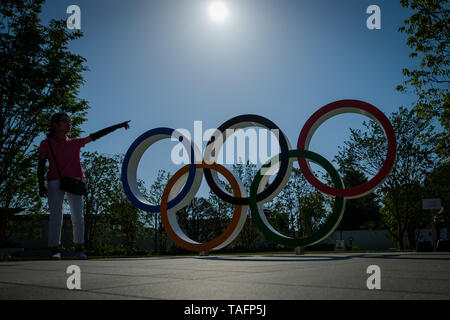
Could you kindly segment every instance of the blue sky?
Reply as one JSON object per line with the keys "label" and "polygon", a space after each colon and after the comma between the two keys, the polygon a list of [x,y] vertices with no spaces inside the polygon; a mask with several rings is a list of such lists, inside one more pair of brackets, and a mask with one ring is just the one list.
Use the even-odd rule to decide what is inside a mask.
{"label": "blue sky", "polygon": [[[402,69],[412,65],[405,35],[396,31],[411,13],[401,6],[398,0],[234,0],[224,0],[229,10],[229,17],[222,25],[212,21],[206,12],[211,0],[82,0],[47,0],[41,17],[44,22],[51,18],[67,18],[66,8],[74,3],[81,8],[81,28],[85,36],[71,43],[71,50],[85,57],[90,71],[84,74],[86,82],[79,95],[90,102],[91,108],[88,113],[88,119],[81,127],[87,134],[124,120],[132,120],[130,130],[120,130],[89,145],[83,150],[110,154],[125,153],[133,141],[144,132],[156,127],[184,128],[193,131],[194,120],[202,120],[204,128],[215,128],[230,118],[242,114],[253,113],[269,118],[284,131],[293,146],[297,143],[298,134],[308,117],[325,104],[342,99],[358,99],[371,103],[388,115],[400,106],[410,106],[414,100],[413,96],[396,92],[395,87],[403,82]],[[331,160],[349,135],[349,127],[358,128],[366,118],[358,115],[340,115],[321,126],[312,140],[310,148]],[[139,167],[138,176],[150,184],[159,168],[174,172],[178,167],[170,162],[170,151],[176,143],[167,140],[158,143],[146,152]],[[381,30],[367,30],[367,7],[374,4],[381,8]]]}

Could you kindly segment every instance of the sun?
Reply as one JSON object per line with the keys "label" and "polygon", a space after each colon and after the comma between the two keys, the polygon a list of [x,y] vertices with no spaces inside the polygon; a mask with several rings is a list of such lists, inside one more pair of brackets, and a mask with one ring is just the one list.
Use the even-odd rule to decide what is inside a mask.
{"label": "sun", "polygon": [[211,19],[216,22],[224,22],[228,16],[228,9],[224,2],[220,1],[215,1],[210,4],[208,11]]}

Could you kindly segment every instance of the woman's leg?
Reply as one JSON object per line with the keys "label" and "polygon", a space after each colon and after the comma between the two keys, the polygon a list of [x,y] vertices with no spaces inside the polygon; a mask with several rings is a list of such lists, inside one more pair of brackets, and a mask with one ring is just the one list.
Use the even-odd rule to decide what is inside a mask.
{"label": "woman's leg", "polygon": [[71,211],[71,215],[73,230],[73,236],[75,245],[77,250],[81,251],[83,250],[78,250],[83,247],[81,246],[84,242],[84,233],[85,229],[83,213],[83,199],[81,195],[76,195],[71,193],[67,193],[67,197],[70,207]]}
{"label": "woman's leg", "polygon": [[63,220],[63,209],[64,191],[60,190],[60,180],[48,181],[48,202],[50,214],[49,220],[48,231],[48,246],[54,248],[59,246],[61,241],[61,235]]}

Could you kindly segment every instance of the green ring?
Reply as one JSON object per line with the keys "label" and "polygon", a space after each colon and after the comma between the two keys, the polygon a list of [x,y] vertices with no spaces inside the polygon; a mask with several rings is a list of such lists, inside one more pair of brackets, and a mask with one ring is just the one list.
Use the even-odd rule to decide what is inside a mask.
{"label": "green ring", "polygon": [[[252,183],[250,190],[250,206],[252,217],[260,231],[268,238],[280,244],[288,246],[306,246],[315,244],[323,240],[331,234],[337,227],[343,215],[346,201],[343,197],[336,197],[333,206],[333,212],[327,216],[326,220],[316,232],[307,237],[298,239],[285,236],[280,233],[275,233],[273,228],[264,217],[264,222],[257,204],[263,205],[264,201],[258,203],[256,197],[259,185],[263,176],[260,169],[257,173]],[[331,177],[333,183],[336,188],[342,189],[343,185],[338,173],[329,161],[318,154],[307,150],[289,150],[289,158],[306,158],[322,166]],[[268,167],[273,161],[277,161],[280,155],[277,155],[264,164],[263,167]]]}

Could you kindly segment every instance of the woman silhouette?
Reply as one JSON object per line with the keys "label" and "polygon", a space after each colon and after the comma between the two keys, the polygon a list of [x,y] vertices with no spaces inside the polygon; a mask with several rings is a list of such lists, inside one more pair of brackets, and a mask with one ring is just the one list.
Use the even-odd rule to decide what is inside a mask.
{"label": "woman silhouette", "polygon": [[[92,134],[85,138],[73,139],[66,137],[72,127],[72,122],[70,117],[65,113],[61,112],[53,115],[50,121],[49,131],[47,134],[47,138],[40,143],[39,152],[38,170],[39,192],[40,197],[48,197],[48,202],[50,214],[48,232],[48,242],[51,252],[51,258],[55,260],[61,260],[61,255],[59,247],[61,243],[61,234],[63,219],[63,204],[64,196],[66,195],[70,207],[73,229],[73,234],[76,252],[75,257],[84,261],[87,257],[83,250],[84,238],[84,225],[82,196],[60,190],[60,181],[61,177],[66,176],[77,179],[82,180],[84,176],[80,160],[80,149],[87,144],[100,138],[110,133],[119,128],[129,129],[129,121],[108,127]],[[46,164],[47,158],[49,161],[49,170],[45,179]],[[44,181],[47,180],[47,187]]]}

